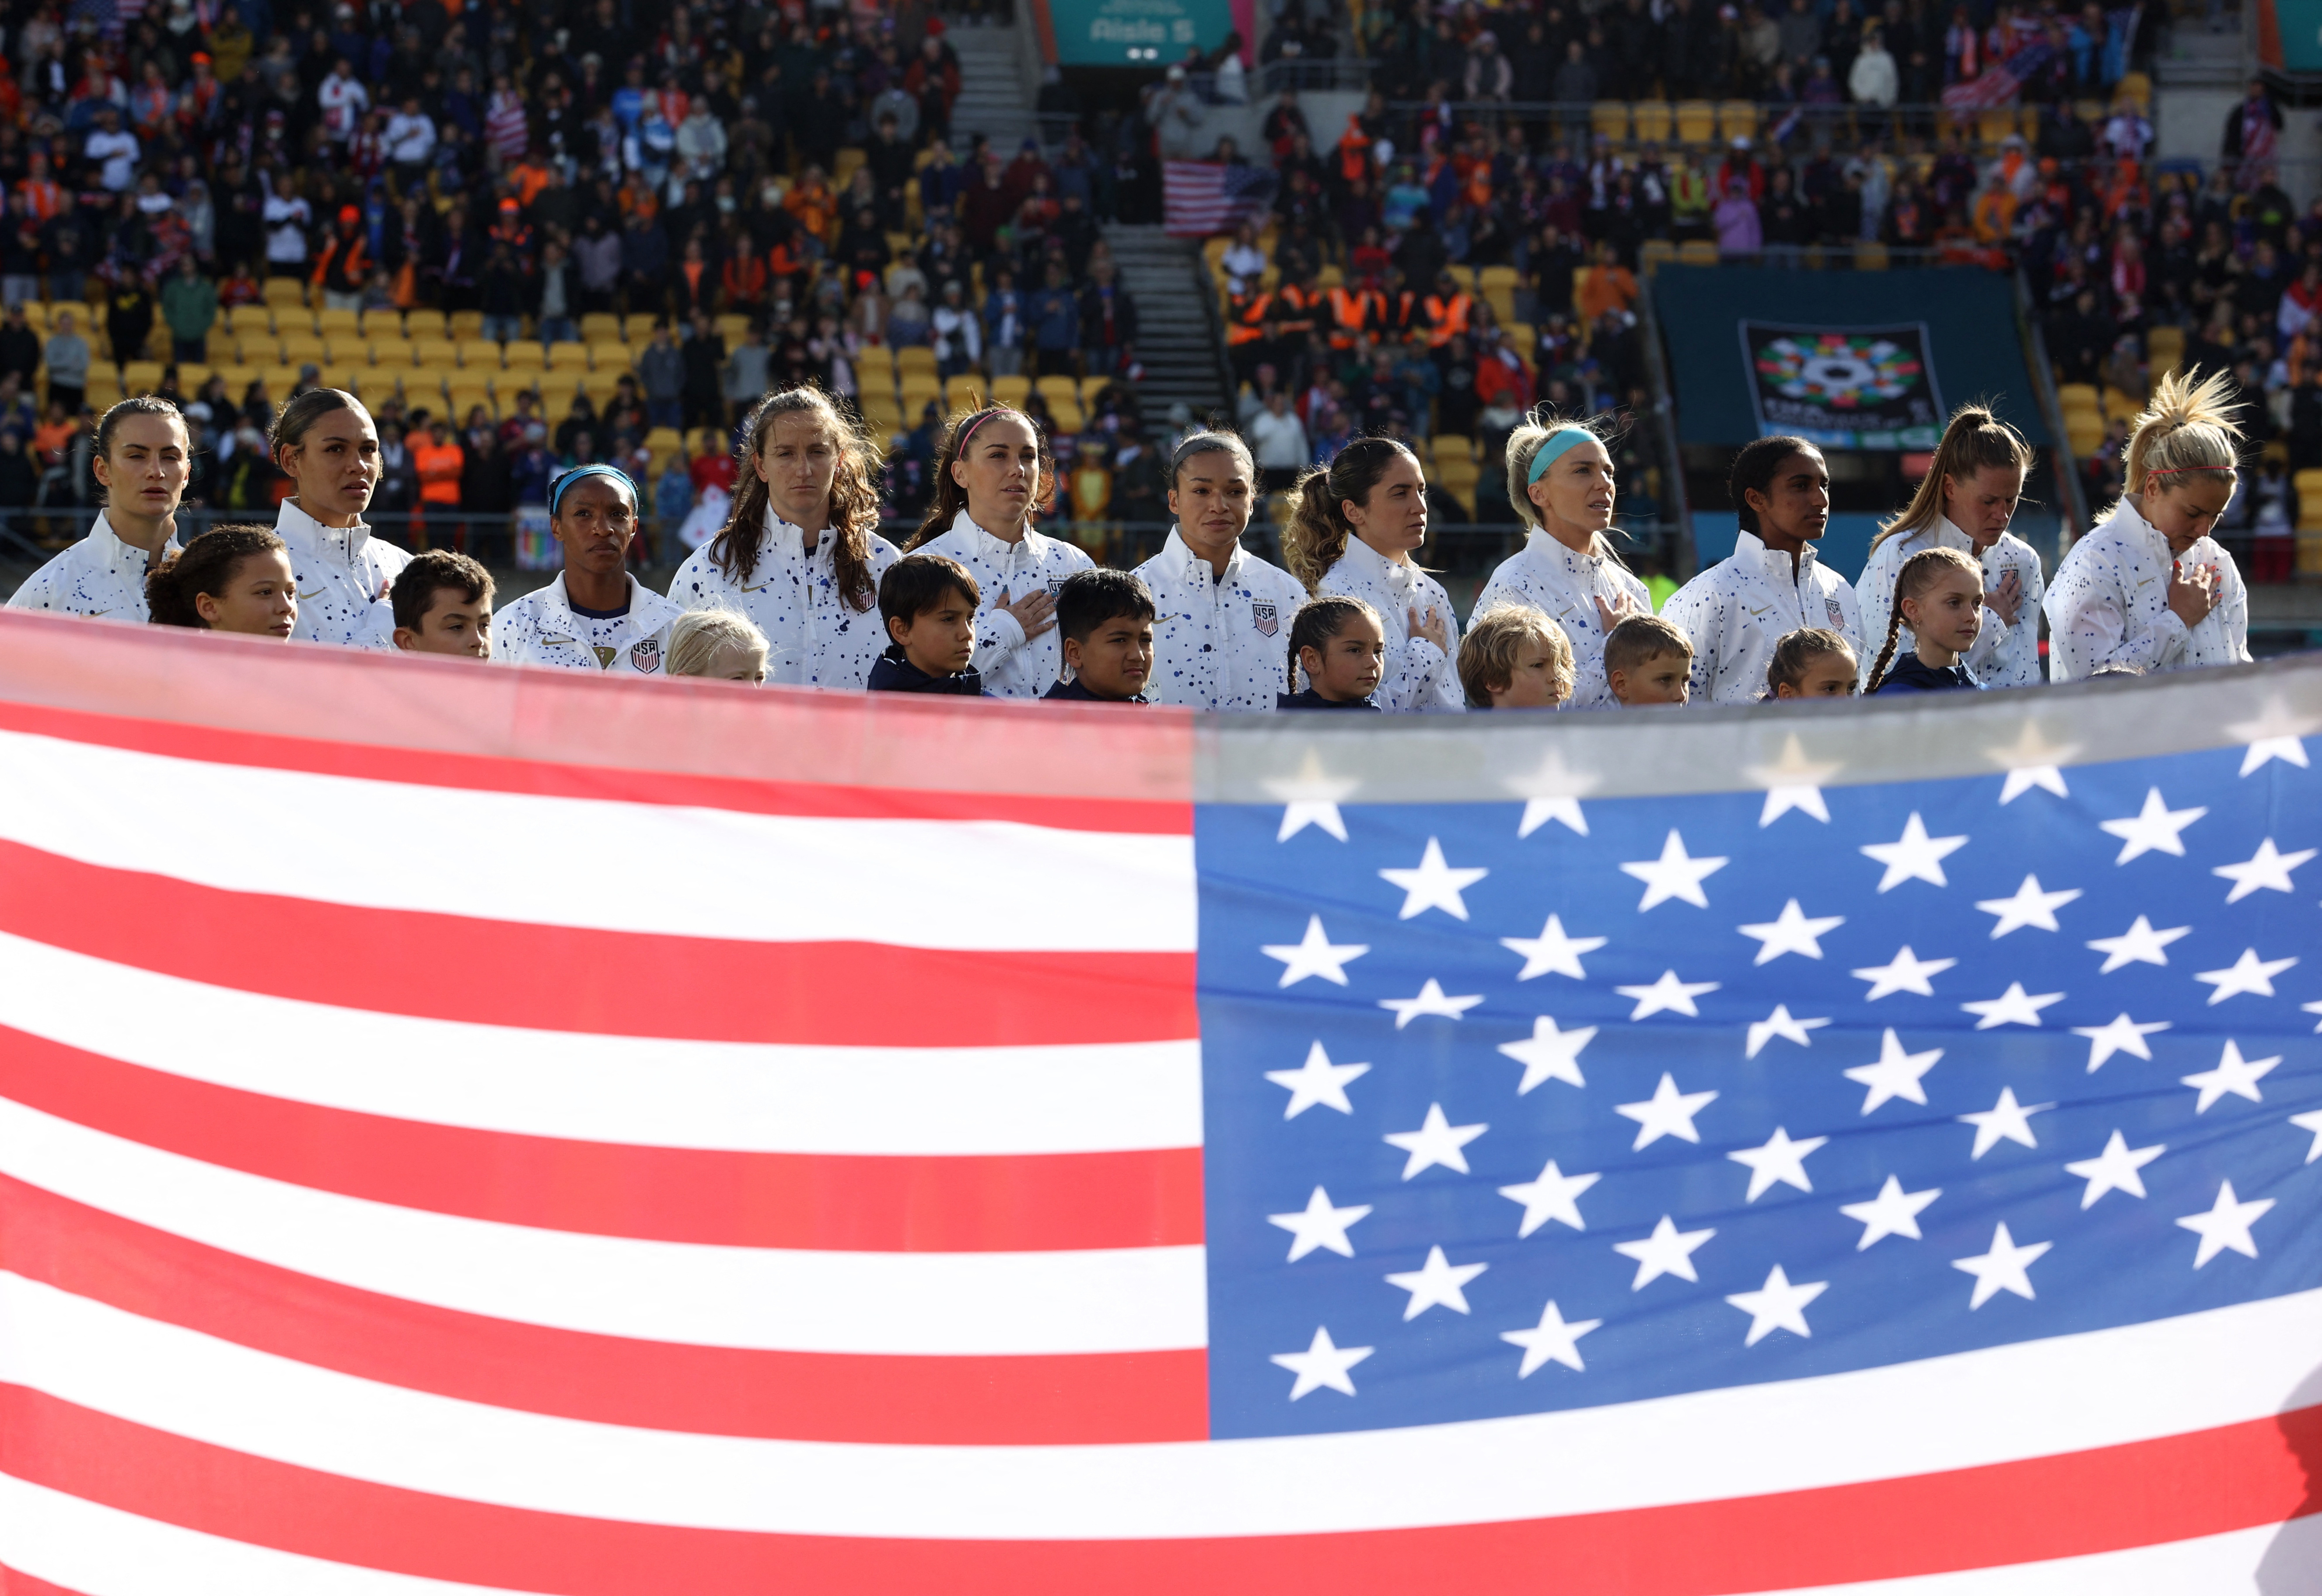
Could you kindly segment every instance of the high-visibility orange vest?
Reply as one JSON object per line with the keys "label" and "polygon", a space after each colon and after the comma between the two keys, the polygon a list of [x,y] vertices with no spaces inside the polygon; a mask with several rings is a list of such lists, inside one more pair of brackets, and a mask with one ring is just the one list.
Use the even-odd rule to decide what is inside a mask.
{"label": "high-visibility orange vest", "polygon": [[420,483],[420,498],[425,504],[458,508],[464,454],[459,444],[449,439],[439,446],[425,433],[409,445],[412,462]]}
{"label": "high-visibility orange vest", "polygon": [[1261,340],[1266,335],[1264,325],[1271,314],[1274,296],[1260,291],[1234,301],[1229,311],[1228,342],[1230,346],[1238,346]]}
{"label": "high-visibility orange vest", "polygon": [[1367,327],[1375,328],[1376,322],[1384,317],[1385,305],[1383,297],[1373,292],[1348,289],[1342,286],[1330,289],[1327,296],[1334,323],[1328,341],[1334,349],[1351,349]]}
{"label": "high-visibility orange vest", "polygon": [[1425,298],[1424,306],[1430,327],[1428,338],[1431,346],[1440,347],[1448,344],[1452,337],[1467,333],[1472,302],[1469,296],[1459,292],[1447,300],[1431,294]]}
{"label": "high-visibility orange vest", "polygon": [[1315,313],[1321,307],[1321,296],[1306,290],[1294,284],[1283,287],[1277,297],[1281,311],[1277,318],[1281,331],[1286,335],[1303,335],[1312,332],[1315,326]]}

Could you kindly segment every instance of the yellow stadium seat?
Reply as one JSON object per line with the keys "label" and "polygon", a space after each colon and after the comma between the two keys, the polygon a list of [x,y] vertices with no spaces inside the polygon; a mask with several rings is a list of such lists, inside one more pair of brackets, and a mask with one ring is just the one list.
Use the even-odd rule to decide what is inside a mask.
{"label": "yellow stadium seat", "polygon": [[616,342],[600,342],[592,340],[588,346],[590,353],[589,364],[597,371],[619,371],[630,370],[632,366],[632,349],[630,345]]}
{"label": "yellow stadium seat", "polygon": [[489,416],[497,417],[489,384],[476,384],[471,379],[463,378],[458,384],[447,384],[446,390],[448,413],[456,418],[459,425],[467,425],[473,411],[480,408]]}
{"label": "yellow stadium seat", "polygon": [[206,338],[206,352],[212,365],[231,364],[239,358],[239,344],[232,332],[222,326],[213,326]]}
{"label": "yellow stadium seat", "polygon": [[415,339],[415,363],[420,368],[441,372],[457,369],[460,364],[461,345],[452,338],[429,335]]}
{"label": "yellow stadium seat", "polygon": [[1637,103],[1632,109],[1634,136],[1641,143],[1666,143],[1669,139],[1674,119],[1670,104],[1663,100],[1649,100]]}
{"label": "yellow stadium seat", "polygon": [[937,369],[937,361],[931,347],[924,345],[904,345],[894,350],[895,364],[899,375],[908,375],[914,372],[933,373]]}
{"label": "yellow stadium seat", "polygon": [[272,324],[269,307],[262,304],[246,304],[225,307],[221,314],[222,322],[230,329],[239,335],[270,332]]}
{"label": "yellow stadium seat", "polygon": [[719,315],[716,319],[716,329],[730,349],[741,343],[751,326],[751,317],[743,314],[727,313]]}
{"label": "yellow stadium seat", "polygon": [[1076,379],[1065,373],[1039,377],[1034,386],[1054,410],[1068,404],[1077,410],[1079,407],[1079,390]]}
{"label": "yellow stadium seat", "polygon": [[979,409],[987,406],[987,380],[977,374],[971,373],[954,377],[945,385],[945,402],[951,409]]}
{"label": "yellow stadium seat", "polygon": [[157,361],[135,361],[127,363],[121,374],[123,390],[128,394],[150,393],[160,387],[162,375],[162,365]]}
{"label": "yellow stadium seat", "polygon": [[2082,407],[2094,410],[2099,407],[2099,394],[2098,389],[2091,384],[2064,383],[2058,386],[2057,391],[2060,403],[2067,409]]}
{"label": "yellow stadium seat", "polygon": [[372,364],[379,367],[408,369],[414,365],[414,344],[398,334],[392,336],[381,335],[373,338],[370,346]]}
{"label": "yellow stadium seat", "polygon": [[264,366],[279,363],[281,360],[280,343],[274,335],[262,330],[240,335],[237,342],[238,356],[236,363]]}
{"label": "yellow stadium seat", "polygon": [[529,340],[511,341],[499,351],[500,363],[507,371],[536,373],[545,369],[547,363],[544,346]]}
{"label": "yellow stadium seat", "polygon": [[628,315],[624,324],[624,339],[628,344],[641,346],[650,341],[654,323],[659,318],[654,313],[635,312]]}
{"label": "yellow stadium seat", "polygon": [[2103,395],[2103,412],[2107,420],[2132,421],[2144,409],[2144,401],[2142,397],[2134,396],[2117,389],[2107,389]]}
{"label": "yellow stadium seat", "polygon": [[293,366],[309,362],[320,364],[325,360],[327,353],[323,338],[310,333],[295,332],[286,334],[279,339],[282,362]]}
{"label": "yellow stadium seat", "polygon": [[1592,133],[1604,136],[1615,143],[1625,142],[1629,137],[1630,108],[1626,103],[1614,100],[1599,100],[1591,105],[1590,117]]}
{"label": "yellow stadium seat", "polygon": [[562,342],[544,347],[546,369],[556,373],[577,372],[588,370],[590,364],[589,346],[583,343]]}
{"label": "yellow stadium seat", "polygon": [[277,310],[304,310],[306,304],[306,284],[301,279],[288,277],[275,277],[266,280],[262,290],[265,304]]}
{"label": "yellow stadium seat", "polygon": [[1720,104],[1718,110],[1721,137],[1729,142],[1737,136],[1755,138],[1759,125],[1758,108],[1752,101],[1729,100]]}
{"label": "yellow stadium seat", "polygon": [[1717,245],[1714,241],[1696,239],[1684,241],[1678,248],[1678,260],[1681,264],[1691,266],[1716,266],[1720,260]]}
{"label": "yellow stadium seat", "polygon": [[404,329],[407,335],[415,339],[425,336],[450,337],[445,313],[437,310],[426,309],[414,309],[405,314]]}
{"label": "yellow stadium seat", "polygon": [[1708,100],[1690,100],[1678,103],[1675,108],[1677,135],[1679,142],[1687,145],[1705,145],[1714,142],[1716,135],[1716,107]]}
{"label": "yellow stadium seat", "polygon": [[357,333],[348,330],[329,335],[322,341],[327,353],[327,363],[336,368],[368,367],[371,362],[370,344]]}
{"label": "yellow stadium seat", "polygon": [[589,313],[580,316],[579,326],[583,339],[587,344],[624,343],[621,320],[618,316],[608,313]]}
{"label": "yellow stadium seat", "polygon": [[1473,463],[1476,454],[1473,438],[1455,434],[1439,434],[1432,439],[1434,456],[1439,468],[1447,458],[1456,458]]}
{"label": "yellow stadium seat", "polygon": [[2124,75],[2116,89],[2116,97],[2135,104],[2141,109],[2149,111],[2153,96],[2152,79],[2147,73],[2132,71]]}
{"label": "yellow stadium seat", "polygon": [[1031,389],[1031,381],[1020,375],[994,377],[991,383],[992,395],[995,402],[1007,404],[1020,408],[1028,400]]}
{"label": "yellow stadium seat", "polygon": [[226,382],[230,393],[236,403],[242,402],[249,384],[261,379],[261,371],[255,366],[239,363],[214,366],[214,373]]}
{"label": "yellow stadium seat", "polygon": [[2013,107],[1986,109],[1979,116],[1977,128],[1978,142],[1995,151],[2005,138],[2017,132],[2016,115]]}
{"label": "yellow stadium seat", "polygon": [[291,391],[297,387],[300,373],[298,366],[282,364],[261,368],[261,376],[270,399],[278,406],[286,401]]}
{"label": "yellow stadium seat", "polygon": [[361,317],[358,311],[326,307],[315,312],[314,319],[316,332],[327,341],[336,336],[353,337],[360,330]]}
{"label": "yellow stadium seat", "polygon": [[462,310],[449,313],[446,317],[451,337],[465,340],[479,340],[482,339],[483,313],[476,310]]}
{"label": "yellow stadium seat", "polygon": [[1650,277],[1659,266],[1670,262],[1678,258],[1677,245],[1668,240],[1657,238],[1645,240],[1640,248],[1640,270]]}

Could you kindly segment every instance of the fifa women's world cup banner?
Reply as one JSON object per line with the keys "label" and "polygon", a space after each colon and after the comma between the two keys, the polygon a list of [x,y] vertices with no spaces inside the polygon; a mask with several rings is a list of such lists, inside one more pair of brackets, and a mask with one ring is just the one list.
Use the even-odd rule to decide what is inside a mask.
{"label": "fifa women's world cup banner", "polygon": [[2016,693],[1655,714],[1239,718],[608,680],[8,613],[0,642],[0,1589],[99,1596],[737,1596],[743,1592],[1570,1592],[1632,1596],[1838,1590],[1933,1596],[2313,1591],[2322,1563],[2322,661]]}
{"label": "fifa women's world cup banner", "polygon": [[1931,360],[1932,339],[1925,323],[1840,327],[1802,326],[1744,321],[1740,324],[1743,359],[1760,436],[1800,436],[1825,449],[1890,451],[1931,450],[1938,444],[1947,416]]}

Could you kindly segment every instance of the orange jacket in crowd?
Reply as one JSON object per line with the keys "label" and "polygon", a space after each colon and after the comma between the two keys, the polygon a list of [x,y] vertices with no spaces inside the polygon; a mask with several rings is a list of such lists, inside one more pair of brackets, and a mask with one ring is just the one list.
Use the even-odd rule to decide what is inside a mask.
{"label": "orange jacket in crowd", "polygon": [[448,436],[441,445],[434,443],[432,433],[421,433],[409,445],[410,456],[420,484],[420,497],[424,504],[458,509],[465,455],[461,446]]}

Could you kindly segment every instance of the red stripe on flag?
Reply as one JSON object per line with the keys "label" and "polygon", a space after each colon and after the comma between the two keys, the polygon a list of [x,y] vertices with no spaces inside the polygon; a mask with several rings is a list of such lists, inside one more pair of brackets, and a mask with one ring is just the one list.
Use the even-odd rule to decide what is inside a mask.
{"label": "red stripe on flag", "polygon": [[9,703],[0,705],[0,729],[174,758],[458,789],[803,817],[1009,821],[1065,830],[1115,833],[1184,835],[1193,830],[1190,803],[929,790],[864,784],[755,780],[371,746],[211,729]]}
{"label": "red stripe on flag", "polygon": [[565,1596],[626,1596],[681,1589],[691,1596],[758,1596],[766,1590],[1017,1596],[1027,1591],[1101,1590],[1120,1596],[1162,1596],[1203,1587],[1400,1596],[1416,1588],[1530,1596],[1551,1570],[1558,1588],[1637,1596],[1705,1596],[1974,1569],[2122,1549],[2286,1521],[2320,1508],[2299,1456],[2322,1454],[2322,1408],[2122,1446],[1943,1473],[1806,1491],[1539,1520],[1408,1530],[1181,1540],[1030,1542],[846,1538],[710,1530],[617,1522],[487,1505],[347,1479],[192,1442],[15,1387],[0,1387],[0,1471],[123,1510],[248,1543],[395,1572]]}
{"label": "red stripe on flag", "polygon": [[649,1240],[730,1246],[865,1252],[1022,1252],[1198,1244],[1202,1239],[1202,1156],[1199,1149],[998,1156],[878,1156],[777,1154],[600,1143],[432,1124],[279,1099],[152,1070],[0,1026],[0,1096],[107,1133],[253,1175],[396,1206],[518,1225]]}
{"label": "red stripe on flag", "polygon": [[80,1596],[80,1593],[32,1576],[0,1562],[0,1596]]}
{"label": "red stripe on flag", "polygon": [[928,1445],[1091,1445],[1200,1440],[1207,1435],[1206,1353],[1197,1349],[1146,1353],[953,1357],[781,1353],[652,1342],[529,1325],[434,1307],[333,1283],[208,1247],[0,1176],[0,1268],[42,1284],[243,1346],[389,1385],[502,1408],[640,1428],[789,1440]]}
{"label": "red stripe on flag", "polygon": [[[219,890],[150,874],[108,869],[0,840],[0,931],[84,954],[220,986],[355,1009],[532,1029],[708,1041],[844,1046],[1050,1045],[1184,1040],[1198,1036],[1193,953],[956,951],[853,943],[765,943],[522,924]],[[493,971],[489,982],[465,979],[469,970]]]}

